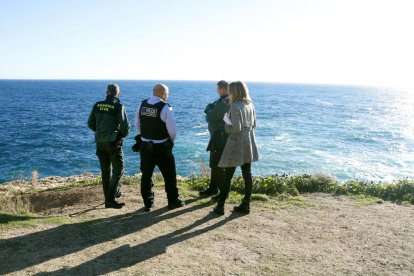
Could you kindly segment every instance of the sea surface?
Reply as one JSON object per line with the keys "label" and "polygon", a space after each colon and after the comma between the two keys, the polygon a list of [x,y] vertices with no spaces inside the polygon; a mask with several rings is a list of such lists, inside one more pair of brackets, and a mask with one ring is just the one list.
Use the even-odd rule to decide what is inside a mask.
{"label": "sea surface", "polygon": [[[257,126],[256,135],[259,149],[260,161],[253,164],[254,175],[285,174],[294,175],[320,173],[330,175],[341,181],[356,179],[379,182],[414,177],[414,93],[398,89],[374,87],[263,83],[247,83],[257,111]],[[105,99],[105,90],[109,81],[95,80],[86,81],[34,80],[0,80],[0,100],[1,106],[0,129],[0,183],[13,179],[30,178],[31,171],[38,170],[40,177],[56,175],[65,176],[89,172],[99,173],[99,165],[95,152],[94,134],[87,127],[87,119],[94,102]],[[183,81],[163,81],[170,89],[169,103],[174,107],[179,132],[174,149],[178,175],[188,176],[200,173],[201,168],[208,163],[208,153],[205,149],[209,139],[209,135],[203,111],[206,105],[217,98],[215,82]],[[123,81],[114,81],[121,86],[121,101],[126,107],[132,130],[124,144],[127,175],[132,175],[139,172],[139,155],[130,150],[136,133],[134,128],[135,110],[138,103],[151,95],[155,81]]]}

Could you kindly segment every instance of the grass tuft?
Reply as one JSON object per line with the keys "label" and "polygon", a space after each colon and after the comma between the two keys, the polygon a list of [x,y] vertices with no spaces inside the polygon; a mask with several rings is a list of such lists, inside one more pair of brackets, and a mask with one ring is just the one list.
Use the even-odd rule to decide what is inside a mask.
{"label": "grass tuft", "polygon": [[355,205],[358,207],[370,205],[375,204],[382,204],[384,201],[381,199],[376,197],[366,196],[361,194],[359,195],[354,195],[350,197],[356,201]]}
{"label": "grass tuft", "polygon": [[251,199],[253,201],[267,201],[269,200],[269,196],[265,194],[252,194]]}

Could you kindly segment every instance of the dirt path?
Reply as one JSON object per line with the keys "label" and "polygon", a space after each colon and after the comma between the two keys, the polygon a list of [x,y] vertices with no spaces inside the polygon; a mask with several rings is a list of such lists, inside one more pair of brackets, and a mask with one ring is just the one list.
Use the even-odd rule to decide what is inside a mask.
{"label": "dirt path", "polygon": [[121,210],[104,209],[101,204],[100,187],[77,188],[63,192],[45,192],[35,200],[61,197],[70,199],[64,208],[45,202],[36,207],[41,214],[57,214],[68,217],[65,225],[38,224],[34,226],[3,230],[0,234],[0,274],[64,274],[77,275],[124,274],[207,275],[400,275],[414,275],[414,208],[388,203],[357,207],[351,198],[317,194],[306,195],[306,199],[314,207],[278,209],[274,210],[253,205],[251,215],[239,216],[231,212],[232,204],[227,204],[226,215],[221,217],[211,214],[212,206],[208,201],[190,200],[186,207],[171,211],[167,210],[164,192],[158,188],[156,192],[156,210],[144,214],[137,186],[126,186],[125,190],[127,206]]}

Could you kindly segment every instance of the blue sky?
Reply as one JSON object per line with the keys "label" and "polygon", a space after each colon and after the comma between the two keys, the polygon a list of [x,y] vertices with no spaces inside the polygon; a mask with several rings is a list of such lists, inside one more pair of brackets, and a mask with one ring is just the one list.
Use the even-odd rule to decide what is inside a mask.
{"label": "blue sky", "polygon": [[398,0],[342,0],[297,0],[283,1],[273,0],[171,1],[164,0],[140,1],[70,0],[66,1],[48,0],[0,0],[0,34],[2,38],[0,45],[0,78],[83,79],[180,79],[197,80],[238,79],[251,81],[364,84],[413,86],[414,42],[412,31],[414,24],[412,1]]}

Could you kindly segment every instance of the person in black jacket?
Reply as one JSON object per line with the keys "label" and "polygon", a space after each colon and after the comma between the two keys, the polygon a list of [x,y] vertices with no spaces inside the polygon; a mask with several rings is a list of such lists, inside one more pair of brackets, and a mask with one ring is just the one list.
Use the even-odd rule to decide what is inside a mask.
{"label": "person in black jacket", "polygon": [[[210,152],[210,156],[209,165],[211,169],[211,174],[209,186],[207,189],[200,192],[200,196],[209,196],[217,194],[224,180],[224,169],[217,167],[227,140],[227,135],[225,131],[225,124],[223,120],[225,113],[229,112],[230,105],[228,95],[228,82],[222,80],[217,83],[217,93],[220,97],[215,102],[208,104],[205,110],[206,118],[210,135],[210,140],[206,150]],[[215,196],[213,200],[217,199]]]}
{"label": "person in black jacket", "polygon": [[124,157],[122,147],[123,138],[128,135],[130,127],[125,107],[120,102],[119,98],[120,94],[120,90],[118,84],[109,84],[106,93],[106,100],[98,102],[94,105],[88,120],[88,127],[95,132],[96,148],[96,153],[99,159],[101,168],[103,188],[105,199],[105,207],[120,209],[126,204],[118,202],[115,198],[123,194],[119,191],[120,185],[120,181],[124,172]]}
{"label": "person in black jacket", "polygon": [[167,86],[163,84],[156,84],[153,90],[153,95],[139,104],[136,113],[136,125],[137,132],[141,135],[140,154],[141,161],[140,168],[142,173],[141,182],[141,195],[144,201],[145,211],[150,211],[154,204],[154,194],[152,191],[153,184],[152,179],[153,172],[156,166],[158,166],[164,179],[168,202],[168,209],[174,209],[186,205],[179,199],[177,185],[175,159],[172,151],[177,131],[176,123],[172,107],[166,102],[169,95],[169,91]]}

